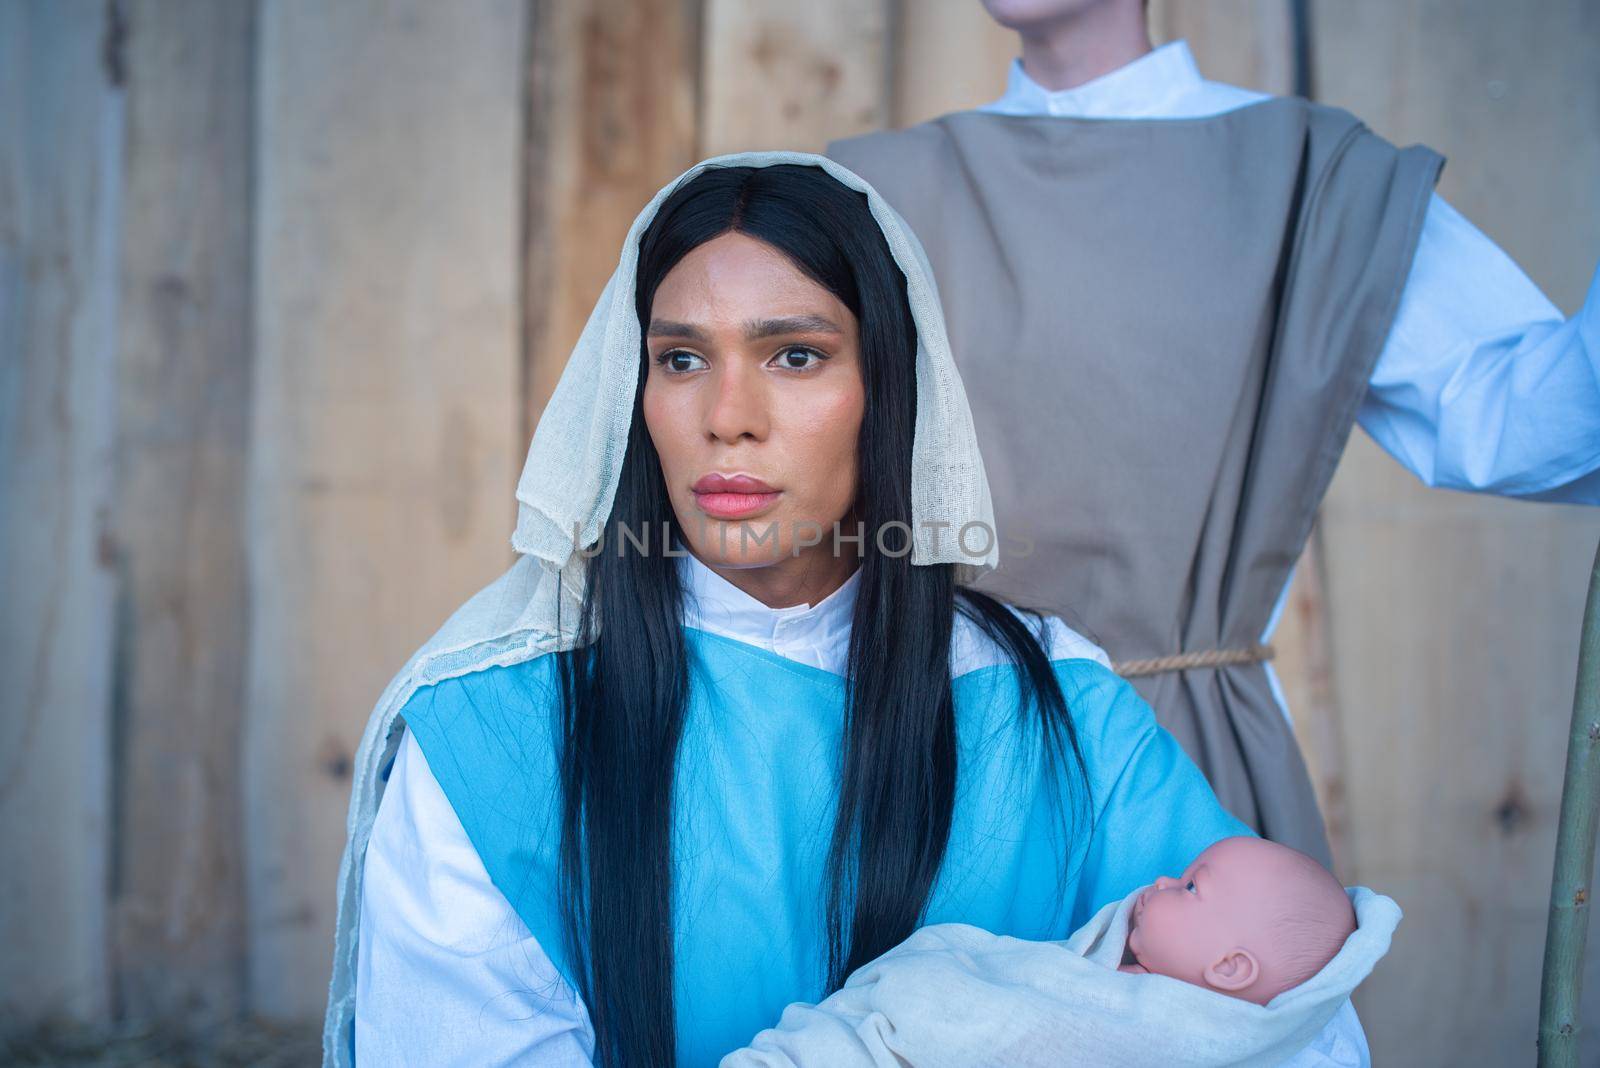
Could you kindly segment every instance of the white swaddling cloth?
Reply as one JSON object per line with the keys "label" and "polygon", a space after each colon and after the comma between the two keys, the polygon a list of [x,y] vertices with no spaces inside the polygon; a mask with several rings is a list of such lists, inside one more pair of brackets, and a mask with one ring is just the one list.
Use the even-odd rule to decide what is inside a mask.
{"label": "white swaddling cloth", "polygon": [[922,927],[903,943],[853,973],[842,988],[817,1005],[790,1004],[776,1028],[760,1032],[749,1047],[724,1056],[719,1068],[979,1068],[1054,1068],[1064,1063],[1111,1066],[1272,1066],[1290,1058],[1316,1036],[1388,949],[1402,910],[1393,900],[1363,887],[1348,889],[1359,926],[1336,956],[1316,975],[1262,1006],[1164,976],[1119,973],[1135,894],[1107,905],[1063,942],[1034,942],[993,934],[962,923]]}

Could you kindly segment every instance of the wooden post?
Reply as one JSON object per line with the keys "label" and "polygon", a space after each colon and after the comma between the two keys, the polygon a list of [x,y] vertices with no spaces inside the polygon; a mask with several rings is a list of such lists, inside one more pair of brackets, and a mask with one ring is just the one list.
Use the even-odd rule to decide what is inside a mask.
{"label": "wooden post", "polygon": [[1596,842],[1596,825],[1600,810],[1600,553],[1597,549],[1585,611],[1560,813],[1542,976],[1538,1047],[1540,1068],[1569,1068],[1578,1064],[1581,1031],[1580,1006]]}

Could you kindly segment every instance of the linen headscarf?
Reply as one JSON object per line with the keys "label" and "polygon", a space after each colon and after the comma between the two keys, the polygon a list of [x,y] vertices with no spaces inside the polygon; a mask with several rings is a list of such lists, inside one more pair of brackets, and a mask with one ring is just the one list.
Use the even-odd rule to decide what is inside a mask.
{"label": "linen headscarf", "polygon": [[519,558],[502,576],[464,604],[389,683],[369,719],[354,762],[346,844],[339,873],[334,960],[324,1034],[324,1066],[352,1065],[356,953],[364,856],[383,788],[401,736],[399,712],[416,690],[462,674],[521,662],[576,645],[588,562],[579,549],[599,540],[609,518],[625,455],[643,349],[635,298],[639,242],[663,202],[684,183],[711,168],[815,165],[849,188],[862,192],[905,281],[917,337],[915,361],[916,407],[912,464],[911,564],[954,564],[959,582],[971,582],[998,563],[998,534],[968,402],[952,356],[937,288],[925,251],[901,216],[860,176],[822,155],[785,151],[732,153],[699,162],[662,188],[638,214],[627,234],[616,269],[595,305],[537,426],[516,491],[519,515],[511,543]]}

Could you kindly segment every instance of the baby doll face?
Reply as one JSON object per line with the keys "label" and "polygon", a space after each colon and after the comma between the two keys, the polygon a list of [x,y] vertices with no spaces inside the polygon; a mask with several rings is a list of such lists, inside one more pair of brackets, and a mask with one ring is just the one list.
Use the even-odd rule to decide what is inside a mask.
{"label": "baby doll face", "polygon": [[1203,852],[1177,878],[1163,877],[1140,896],[1133,909],[1128,947],[1143,968],[1261,1004],[1310,977],[1330,960],[1356,926],[1352,905],[1339,882],[1313,859],[1282,845],[1250,837],[1223,838]]}

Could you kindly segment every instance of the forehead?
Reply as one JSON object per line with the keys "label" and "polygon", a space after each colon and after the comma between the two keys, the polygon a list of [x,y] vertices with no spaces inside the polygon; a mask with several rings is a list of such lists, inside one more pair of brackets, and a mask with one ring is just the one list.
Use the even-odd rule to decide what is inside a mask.
{"label": "forehead", "polygon": [[692,249],[669,271],[653,295],[652,315],[682,320],[743,320],[751,317],[813,313],[844,321],[850,312],[829,290],[802,272],[788,256],[770,244],[745,234],[730,231]]}

